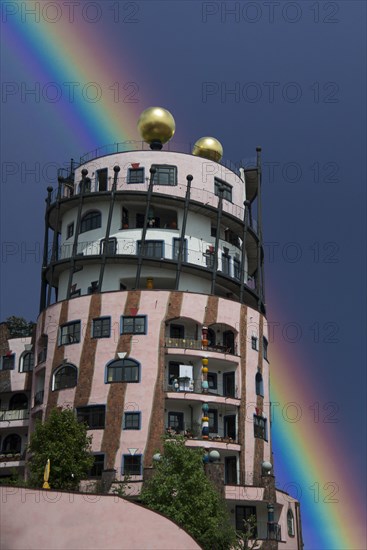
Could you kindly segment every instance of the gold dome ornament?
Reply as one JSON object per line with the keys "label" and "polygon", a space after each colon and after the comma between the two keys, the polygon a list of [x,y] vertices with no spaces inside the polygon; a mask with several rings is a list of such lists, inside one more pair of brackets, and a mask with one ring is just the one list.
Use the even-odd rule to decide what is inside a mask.
{"label": "gold dome ornament", "polygon": [[145,142],[149,143],[152,149],[159,150],[162,148],[162,144],[168,142],[173,136],[175,132],[175,121],[171,113],[166,109],[159,107],[150,107],[143,111],[140,116],[137,124],[138,130],[142,138]]}
{"label": "gold dome ornament", "polygon": [[212,137],[202,137],[196,141],[192,151],[193,155],[197,156],[218,162],[220,161],[223,155],[223,148],[220,142],[216,139]]}

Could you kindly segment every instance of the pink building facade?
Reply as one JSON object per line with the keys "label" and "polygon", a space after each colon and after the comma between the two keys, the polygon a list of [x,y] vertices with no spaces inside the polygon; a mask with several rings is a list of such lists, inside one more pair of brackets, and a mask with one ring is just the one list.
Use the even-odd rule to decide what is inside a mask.
{"label": "pink building facade", "polygon": [[203,448],[203,454],[218,451],[217,480],[226,499],[234,523],[239,530],[250,514],[257,518],[257,535],[264,548],[302,549],[298,502],[276,489],[272,464],[268,337],[264,297],[261,216],[261,167],[259,150],[253,167],[234,171],[214,161],[192,155],[162,150],[137,150],[85,157],[70,173],[60,174],[58,190],[48,189],[40,315],[37,324],[31,405],[31,429],[36,418],[45,419],[53,407],[72,407],[79,418],[89,425],[95,461],[90,480],[108,477],[112,483],[130,476],[133,494],[138,498],[141,486],[153,465],[153,458],[161,448],[163,435],[183,434],[188,446]]}

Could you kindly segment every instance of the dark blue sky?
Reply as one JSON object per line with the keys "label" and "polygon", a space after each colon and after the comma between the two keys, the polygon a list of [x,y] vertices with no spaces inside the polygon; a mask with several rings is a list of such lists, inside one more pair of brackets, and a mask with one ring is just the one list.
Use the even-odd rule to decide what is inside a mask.
{"label": "dark blue sky", "polygon": [[[364,471],[365,427],[365,393],[366,183],[365,162],[366,140],[365,83],[366,5],[363,1],[305,2],[129,2],[137,9],[134,24],[113,24],[110,11],[96,24],[96,31],[123,59],[128,58],[132,73],[116,75],[116,82],[136,81],[142,110],[151,105],[162,105],[175,115],[177,141],[192,142],[204,135],[213,135],[223,143],[225,157],[235,162],[254,157],[256,145],[262,145],[264,162],[263,207],[268,315],[275,323],[282,308],[281,322],[296,322],[302,329],[302,335],[292,348],[308,360],[310,380],[323,391],[325,402],[335,401],[340,407],[339,437],[344,449],[350,448],[350,466],[360,473]],[[2,139],[1,228],[2,264],[0,320],[13,314],[36,320],[38,311],[45,189],[49,183],[55,186],[54,170],[47,163],[61,164],[84,153],[91,146],[83,143],[75,151],[75,138],[60,132],[53,114],[57,106],[46,102],[23,101],[16,96],[2,101]],[[1,53],[3,82],[35,82],[11,53],[11,45],[4,44]],[[41,177],[22,173],[22,168],[29,168],[40,162]],[[120,2],[121,14],[126,15],[130,9],[127,2]],[[100,3],[104,11],[113,2]],[[319,341],[315,341],[315,330],[319,330]],[[8,174],[12,165],[17,174]]]}

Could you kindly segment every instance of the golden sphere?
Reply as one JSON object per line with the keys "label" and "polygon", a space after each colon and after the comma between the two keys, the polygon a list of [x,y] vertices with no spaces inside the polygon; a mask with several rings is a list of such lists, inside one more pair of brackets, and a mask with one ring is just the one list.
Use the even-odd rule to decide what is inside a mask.
{"label": "golden sphere", "polygon": [[218,162],[220,161],[223,155],[223,149],[221,143],[217,139],[210,137],[203,137],[196,141],[191,154],[197,156]]}
{"label": "golden sphere", "polygon": [[157,141],[164,143],[168,142],[173,136],[175,132],[175,121],[171,113],[165,109],[160,107],[150,107],[143,111],[140,116],[137,124],[138,130],[142,138],[145,142],[150,143]]}

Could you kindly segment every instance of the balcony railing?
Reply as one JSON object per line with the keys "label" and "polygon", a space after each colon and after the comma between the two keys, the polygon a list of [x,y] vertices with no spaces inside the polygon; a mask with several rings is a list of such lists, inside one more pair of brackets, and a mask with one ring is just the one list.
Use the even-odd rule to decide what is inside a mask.
{"label": "balcony railing", "polygon": [[223,345],[202,346],[201,340],[196,340],[188,338],[175,338],[165,337],[165,346],[170,348],[193,349],[200,350],[217,352],[227,354],[236,354],[236,345],[235,347]]}
{"label": "balcony railing", "polygon": [[36,392],[34,398],[34,406],[40,405],[43,404],[44,396],[44,390],[43,390]]}
{"label": "balcony railing", "polygon": [[237,386],[231,391],[225,391],[223,385],[224,384],[218,384],[216,388],[210,388],[204,391],[202,387],[202,382],[201,378],[192,380],[182,379],[178,378],[176,384],[168,382],[164,382],[164,391],[168,392],[181,393],[186,393],[201,394],[209,396],[239,399],[239,394]]}
{"label": "balcony railing", "polygon": [[179,428],[175,428],[170,426],[166,427],[166,436],[170,437],[174,437],[178,435],[182,435],[187,439],[197,440],[201,440],[217,442],[222,442],[228,444],[238,444],[238,440],[230,437],[224,434],[224,429],[221,427],[217,429],[217,433],[210,433],[208,437],[204,439],[202,435],[201,428],[199,424],[193,424],[184,422],[184,426]]}
{"label": "balcony railing", "polygon": [[2,409],[1,411],[0,409],[0,421],[10,421],[8,422],[14,421],[25,420],[29,418],[29,410],[27,409],[11,410],[6,409]]}
{"label": "balcony railing", "polygon": [[11,462],[25,460],[25,456],[26,452],[24,450],[22,453],[15,450],[13,451],[8,451],[0,453],[0,462]]}

